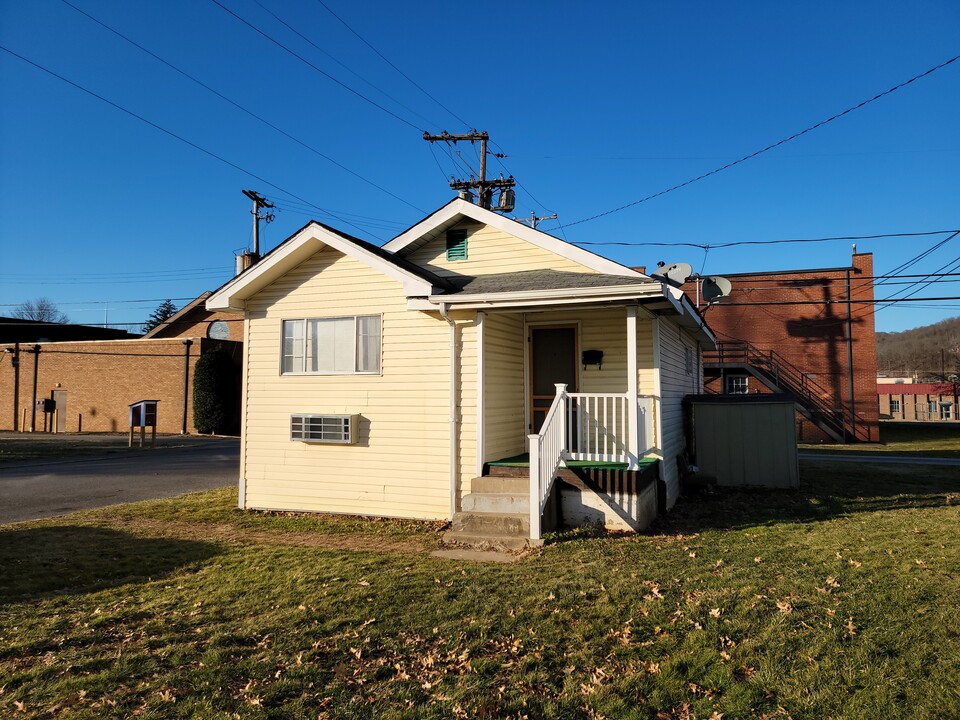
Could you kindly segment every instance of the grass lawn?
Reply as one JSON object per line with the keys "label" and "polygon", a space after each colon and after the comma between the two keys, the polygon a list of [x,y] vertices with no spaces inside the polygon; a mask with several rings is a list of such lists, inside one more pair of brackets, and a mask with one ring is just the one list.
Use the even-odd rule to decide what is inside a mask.
{"label": "grass lawn", "polygon": [[891,453],[896,455],[913,456],[960,457],[960,422],[949,425],[945,424],[880,422],[880,445],[853,445],[802,444],[798,446],[805,452],[839,452],[859,454]]}
{"label": "grass lawn", "polygon": [[860,467],[820,462],[803,466],[804,487],[796,492],[730,491],[682,501],[651,535],[560,540],[511,564],[466,564],[429,556],[440,540],[437,526],[407,522],[245,514],[232,510],[232,492],[219,491],[0,528],[0,717],[65,718],[935,718],[960,717],[960,475],[956,468]]}

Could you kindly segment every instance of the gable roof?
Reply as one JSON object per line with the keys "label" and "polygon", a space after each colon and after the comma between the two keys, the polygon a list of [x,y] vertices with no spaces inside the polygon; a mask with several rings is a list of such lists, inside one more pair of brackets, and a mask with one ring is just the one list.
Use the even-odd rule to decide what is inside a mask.
{"label": "gable roof", "polygon": [[383,249],[399,257],[404,257],[439,236],[465,218],[473,219],[600,273],[643,279],[648,277],[637,271],[543,232],[462,199],[455,198],[384,245]]}
{"label": "gable roof", "polygon": [[409,297],[426,297],[437,292],[451,291],[456,289],[451,283],[408,261],[393,256],[383,249],[316,221],[311,221],[264,256],[259,262],[212,293],[206,302],[207,309],[243,311],[246,300],[324,248],[330,247],[400,282]]}
{"label": "gable roof", "polygon": [[166,320],[159,324],[143,335],[143,339],[148,339],[153,337],[178,323],[185,315],[199,306],[211,295],[211,291],[206,291],[189,303],[184,306]]}

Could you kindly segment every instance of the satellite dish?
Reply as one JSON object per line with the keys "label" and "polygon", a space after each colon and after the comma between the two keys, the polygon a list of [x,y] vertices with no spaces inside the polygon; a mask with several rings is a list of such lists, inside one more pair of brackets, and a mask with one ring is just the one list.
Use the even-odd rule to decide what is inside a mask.
{"label": "satellite dish", "polygon": [[692,265],[685,263],[674,263],[669,265],[665,265],[657,268],[655,272],[651,273],[651,277],[662,279],[670,284],[678,287],[684,283],[692,273]]}
{"label": "satellite dish", "polygon": [[731,282],[726,278],[719,276],[703,277],[701,292],[703,298],[709,305],[730,294],[732,287]]}

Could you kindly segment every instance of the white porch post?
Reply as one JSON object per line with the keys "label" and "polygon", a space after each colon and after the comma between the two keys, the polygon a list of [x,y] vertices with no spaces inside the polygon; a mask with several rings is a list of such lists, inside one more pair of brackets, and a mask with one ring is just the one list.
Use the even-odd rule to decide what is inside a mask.
{"label": "white porch post", "polygon": [[476,442],[475,446],[476,458],[476,477],[483,476],[483,467],[485,459],[485,436],[484,432],[485,422],[484,412],[485,396],[484,337],[484,322],[486,314],[479,310],[476,320],[476,353],[477,357],[476,400]]}
{"label": "white porch post", "polygon": [[637,321],[637,306],[627,306],[626,311],[627,375],[627,390],[629,407],[627,415],[628,429],[626,448],[629,459],[630,469],[636,469],[639,465],[640,444],[639,433],[641,425],[640,411],[638,395]]}

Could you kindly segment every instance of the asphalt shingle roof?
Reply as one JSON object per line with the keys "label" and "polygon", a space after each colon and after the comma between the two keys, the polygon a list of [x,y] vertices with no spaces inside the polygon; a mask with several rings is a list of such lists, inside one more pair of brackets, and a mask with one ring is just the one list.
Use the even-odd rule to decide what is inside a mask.
{"label": "asphalt shingle roof", "polygon": [[461,294],[484,294],[558,290],[563,289],[612,287],[636,285],[652,282],[640,277],[628,277],[596,273],[580,273],[551,270],[547,269],[494,274],[475,277],[464,277],[453,282],[458,286],[457,292]]}

